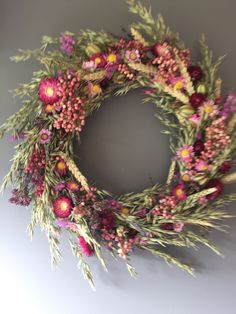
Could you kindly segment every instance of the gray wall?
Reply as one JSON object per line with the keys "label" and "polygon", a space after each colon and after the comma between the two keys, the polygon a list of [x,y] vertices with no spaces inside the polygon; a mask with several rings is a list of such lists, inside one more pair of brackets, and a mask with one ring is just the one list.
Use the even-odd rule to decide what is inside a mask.
{"label": "gray wall", "polygon": [[[198,252],[186,251],[179,253],[185,260],[193,263],[197,270],[196,279],[174,267],[170,268],[161,261],[138,251],[132,261],[140,274],[137,280],[130,279],[123,264],[109,258],[108,262],[110,270],[109,274],[104,273],[96,260],[92,258],[91,262],[95,275],[97,293],[93,293],[76,268],[65,238],[61,241],[64,258],[57,269],[51,271],[49,261],[49,252],[46,237],[38,229],[32,243],[25,231],[30,218],[30,211],[8,204],[9,190],[1,199],[0,258],[0,299],[1,313],[6,314],[21,313],[60,314],[64,313],[103,314],[157,313],[164,314],[236,314],[235,288],[236,284],[236,220],[229,221],[230,233],[223,234],[215,231],[210,237],[222,250],[225,255],[225,259],[220,258],[202,247]],[[138,191],[156,181],[163,182],[166,177],[169,160],[168,142],[164,135],[160,135],[161,125],[153,116],[155,111],[152,104],[141,104],[141,92],[137,91],[123,98],[109,100],[89,121],[82,137],[82,144],[80,148],[81,168],[87,176],[99,186],[107,188],[117,193],[132,191]],[[14,55],[18,48],[34,48],[38,46],[42,35],[57,35],[62,31],[67,30],[77,33],[81,28],[102,29],[120,34],[121,26],[127,26],[138,18],[128,13],[125,1],[105,0],[0,0],[0,98],[1,108],[0,123],[21,106],[13,101],[8,91],[18,84],[29,80],[32,72],[38,66],[33,62],[17,65],[9,63],[9,56]],[[235,88],[236,49],[235,32],[236,25],[235,16],[236,4],[235,0],[155,0],[142,2],[153,7],[153,13],[161,12],[171,27],[180,32],[187,45],[192,49],[194,59],[198,56],[198,40],[202,32],[206,33],[208,40],[216,55],[227,54],[227,58],[221,70],[225,91]],[[5,175],[9,167],[14,145],[5,138],[0,145],[0,176]],[[234,213],[235,204],[228,209]]]}

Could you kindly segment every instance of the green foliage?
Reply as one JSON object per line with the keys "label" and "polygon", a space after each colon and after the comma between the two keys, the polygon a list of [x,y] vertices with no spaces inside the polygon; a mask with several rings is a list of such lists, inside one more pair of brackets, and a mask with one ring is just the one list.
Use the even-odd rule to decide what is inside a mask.
{"label": "green foliage", "polygon": [[216,89],[217,75],[218,69],[222,62],[225,57],[226,56],[223,56],[219,57],[217,61],[214,64],[213,59],[213,55],[212,51],[210,51],[208,45],[207,47],[206,39],[204,35],[202,35],[202,37],[200,41],[200,45],[202,57],[202,61],[200,62],[200,66],[201,66],[206,76],[205,81],[207,89],[207,91],[210,97],[214,98],[214,93]]}

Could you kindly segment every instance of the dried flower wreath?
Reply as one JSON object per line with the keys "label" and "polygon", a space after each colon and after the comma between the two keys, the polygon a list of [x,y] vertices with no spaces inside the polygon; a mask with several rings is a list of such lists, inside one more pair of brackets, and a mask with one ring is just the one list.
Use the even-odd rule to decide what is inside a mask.
{"label": "dried flower wreath", "polygon": [[[224,184],[234,182],[236,174],[227,174],[236,159],[236,113],[236,96],[230,93],[224,102],[221,96],[221,81],[217,76],[217,70],[222,58],[215,63],[203,37],[200,43],[202,58],[200,64],[193,64],[190,59],[189,50],[185,48],[178,35],[174,33],[165,25],[161,16],[154,20],[150,11],[134,0],[128,0],[130,11],[139,15],[143,21],[133,25],[126,37],[118,38],[106,32],[81,31],[78,36],[68,32],[61,34],[60,38],[43,37],[41,48],[32,51],[26,50],[11,59],[16,62],[25,61],[32,57],[42,65],[42,69],[34,73],[31,83],[21,85],[13,91],[22,101],[22,108],[5,122],[0,129],[0,136],[11,130],[13,140],[19,140],[11,168],[2,185],[2,190],[9,185],[15,185],[10,202],[25,206],[32,205],[32,220],[28,229],[32,236],[36,224],[40,224],[49,239],[53,264],[60,258],[59,243],[60,230],[67,229],[73,254],[78,257],[80,266],[85,277],[93,285],[93,280],[89,266],[84,257],[95,254],[106,270],[105,263],[100,250],[105,246],[112,254],[120,256],[126,263],[129,271],[133,276],[136,272],[130,263],[130,254],[136,246],[141,248],[192,273],[192,268],[166,252],[163,248],[170,245],[180,247],[195,247],[199,244],[204,244],[218,254],[221,252],[204,237],[206,232],[213,228],[222,228],[218,220],[231,217],[228,213],[220,209],[221,206],[236,199],[236,194],[222,195]],[[92,186],[87,181],[78,168],[73,151],[74,140],[78,141],[88,115],[101,106],[104,99],[113,95],[125,95],[130,89],[144,88],[144,101],[156,104],[157,116],[166,128],[165,132],[169,137],[171,150],[173,154],[166,185],[156,185],[137,194],[133,193],[117,196]],[[57,45],[54,50],[48,49],[48,45]],[[143,37],[142,32],[146,34],[147,39]]]}

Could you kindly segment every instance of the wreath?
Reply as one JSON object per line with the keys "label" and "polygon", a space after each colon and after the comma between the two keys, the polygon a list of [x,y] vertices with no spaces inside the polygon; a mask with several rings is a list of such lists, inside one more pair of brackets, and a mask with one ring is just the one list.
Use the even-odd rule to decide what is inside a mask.
{"label": "wreath", "polygon": [[[101,252],[103,247],[123,260],[132,276],[136,273],[130,262],[130,256],[135,248],[141,248],[163,259],[169,264],[174,264],[192,273],[193,268],[166,252],[165,247],[171,246],[196,248],[200,244],[204,244],[216,253],[221,255],[218,249],[207,240],[207,234],[212,228],[221,229],[220,219],[231,217],[228,212],[222,210],[221,206],[236,199],[236,193],[222,194],[224,185],[235,181],[235,173],[227,174],[236,160],[236,96],[231,92],[224,100],[221,95],[221,80],[217,75],[217,70],[223,58],[213,62],[212,53],[208,48],[204,36],[200,42],[202,58],[198,64],[190,61],[190,53],[178,36],[166,26],[161,16],[153,18],[150,11],[134,0],[128,0],[130,11],[141,16],[141,22],[134,24],[126,35],[120,38],[106,32],[80,31],[78,37],[66,31],[58,38],[43,36],[40,49],[22,51],[11,59],[16,62],[25,61],[33,57],[43,66],[40,70],[33,73],[33,79],[27,84],[23,84],[14,90],[14,95],[21,99],[22,105],[21,109],[10,117],[0,128],[1,136],[10,131],[12,140],[19,141],[11,168],[4,180],[2,190],[9,185],[14,185],[10,202],[18,205],[31,206],[32,220],[28,227],[31,236],[37,224],[45,231],[49,241],[53,265],[60,258],[59,241],[63,229],[67,231],[73,254],[79,259],[79,264],[86,279],[93,285],[92,274],[86,257],[95,254],[106,270],[106,265]],[[156,104],[156,115],[165,127],[164,133],[168,135],[173,156],[170,162],[169,174],[165,185],[157,184],[139,193],[133,193],[117,196],[91,185],[79,170],[79,164],[74,153],[74,144],[78,143],[87,117],[100,107],[105,99],[114,95],[120,96],[137,87],[143,89],[144,102]]]}

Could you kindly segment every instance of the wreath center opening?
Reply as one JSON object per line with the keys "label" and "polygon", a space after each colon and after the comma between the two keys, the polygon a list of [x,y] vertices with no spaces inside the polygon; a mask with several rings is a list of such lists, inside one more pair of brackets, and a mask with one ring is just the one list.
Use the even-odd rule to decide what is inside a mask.
{"label": "wreath center opening", "polygon": [[142,103],[142,89],[130,91],[126,96],[113,97],[104,101],[100,109],[86,120],[86,125],[81,135],[81,143],[74,143],[74,152],[76,156],[76,162],[82,173],[86,176],[90,183],[100,188],[105,189],[117,195],[133,191],[138,192],[157,183],[164,183],[167,177],[171,156],[169,145],[168,137],[160,132],[164,127],[158,119],[154,116],[156,112],[155,104],[147,103]]}

